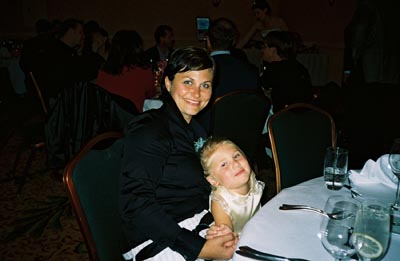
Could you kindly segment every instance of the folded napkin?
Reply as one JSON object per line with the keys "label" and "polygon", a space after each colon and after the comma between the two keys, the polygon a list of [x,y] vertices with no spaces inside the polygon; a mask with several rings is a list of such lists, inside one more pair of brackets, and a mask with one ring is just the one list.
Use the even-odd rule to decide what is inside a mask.
{"label": "folded napkin", "polygon": [[376,162],[370,159],[366,162],[361,170],[349,170],[349,178],[352,184],[356,186],[369,185],[378,184],[382,184],[386,186],[391,188],[396,189],[397,187],[398,178],[394,175],[389,164],[388,159],[389,154],[385,154],[379,158]]}

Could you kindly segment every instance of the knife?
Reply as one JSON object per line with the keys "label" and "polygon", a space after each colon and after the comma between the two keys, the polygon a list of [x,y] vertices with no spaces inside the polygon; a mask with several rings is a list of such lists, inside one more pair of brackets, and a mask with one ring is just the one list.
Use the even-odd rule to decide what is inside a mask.
{"label": "knife", "polygon": [[266,253],[256,250],[247,246],[240,246],[236,253],[243,256],[251,258],[256,260],[273,261],[309,261],[309,260],[297,258],[289,258]]}

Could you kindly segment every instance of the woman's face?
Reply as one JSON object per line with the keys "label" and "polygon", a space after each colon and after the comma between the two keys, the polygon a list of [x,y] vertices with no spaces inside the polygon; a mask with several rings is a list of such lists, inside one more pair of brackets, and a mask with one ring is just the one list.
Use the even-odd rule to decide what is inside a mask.
{"label": "woman's face", "polygon": [[275,48],[271,48],[265,43],[262,49],[261,48],[262,57],[263,61],[270,62],[274,61],[275,53]]}
{"label": "woman's face", "polygon": [[212,88],[213,72],[210,68],[198,71],[189,71],[176,74],[174,80],[170,81],[166,76],[165,81],[166,88],[172,97],[187,123],[191,122],[191,118],[202,110],[208,103],[211,97],[212,92]]}
{"label": "woman's face", "polygon": [[214,186],[223,186],[227,189],[234,191],[241,194],[245,194],[248,192],[250,175],[251,175],[252,171],[247,159],[245,157],[235,145],[231,144],[221,144],[219,148],[210,156],[209,162],[209,171],[210,175],[206,179]]}

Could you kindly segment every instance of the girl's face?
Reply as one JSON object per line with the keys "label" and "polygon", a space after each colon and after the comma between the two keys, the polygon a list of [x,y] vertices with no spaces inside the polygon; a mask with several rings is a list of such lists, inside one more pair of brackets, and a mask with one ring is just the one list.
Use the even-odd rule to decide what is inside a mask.
{"label": "girl's face", "polygon": [[211,97],[212,91],[212,87],[213,71],[210,69],[204,69],[206,70],[194,71],[189,71],[176,74],[174,80],[170,81],[166,76],[165,81],[166,89],[171,95],[187,123],[191,122],[191,118],[202,110],[208,103]]}
{"label": "girl's face", "polygon": [[212,186],[222,186],[229,190],[234,191],[240,194],[247,194],[249,190],[249,181],[252,171],[247,159],[245,157],[235,145],[231,144],[221,144],[219,148],[210,156],[209,163],[209,171],[210,175],[206,177]]}

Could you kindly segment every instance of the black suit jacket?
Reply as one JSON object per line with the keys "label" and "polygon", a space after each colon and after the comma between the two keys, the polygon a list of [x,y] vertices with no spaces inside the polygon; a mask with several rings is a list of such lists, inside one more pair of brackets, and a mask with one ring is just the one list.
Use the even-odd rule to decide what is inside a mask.
{"label": "black suit jacket", "polygon": [[216,73],[214,81],[213,94],[214,97],[217,98],[227,93],[241,89],[257,89],[259,85],[258,75],[256,69],[248,64],[240,60],[229,54],[220,54],[218,55],[214,55],[213,58],[216,64]]}

